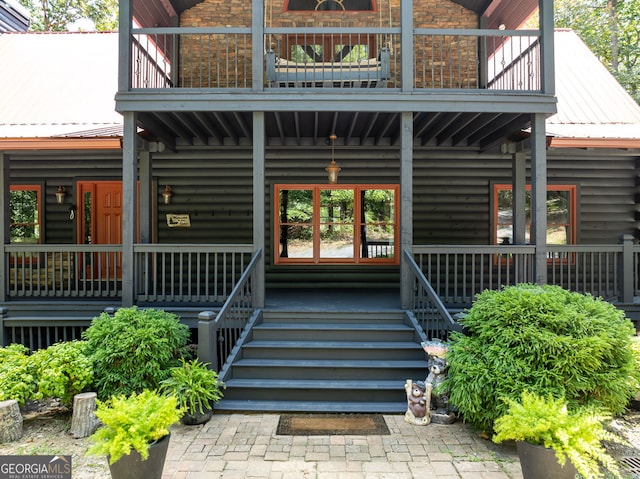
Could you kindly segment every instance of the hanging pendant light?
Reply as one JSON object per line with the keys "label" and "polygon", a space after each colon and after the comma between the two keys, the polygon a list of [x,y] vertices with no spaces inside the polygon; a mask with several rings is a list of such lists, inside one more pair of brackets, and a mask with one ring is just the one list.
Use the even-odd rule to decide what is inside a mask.
{"label": "hanging pendant light", "polygon": [[341,168],[335,161],[334,154],[334,142],[337,137],[335,134],[332,134],[328,137],[331,141],[331,161],[329,165],[325,169],[328,174],[328,182],[331,184],[336,184],[338,181],[338,174]]}

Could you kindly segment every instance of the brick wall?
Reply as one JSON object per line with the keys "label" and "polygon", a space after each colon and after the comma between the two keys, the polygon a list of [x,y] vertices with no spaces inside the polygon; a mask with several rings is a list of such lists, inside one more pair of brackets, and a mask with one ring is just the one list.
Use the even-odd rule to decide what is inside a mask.
{"label": "brick wall", "polygon": [[[204,35],[183,36],[181,40],[179,71],[181,85],[195,88],[212,87],[251,87],[251,39],[249,35]],[[477,74],[477,41],[468,37],[425,37],[416,39],[417,58],[415,83],[417,87],[454,88],[475,87]],[[378,0],[376,12],[334,12],[284,11],[285,0],[266,0],[265,27],[398,27],[400,20],[400,0]],[[236,0],[207,0],[182,13],[179,26],[200,27],[251,27],[251,2]],[[441,0],[414,0],[415,28],[457,28],[461,29],[478,28],[478,19],[476,14],[455,3]],[[266,38],[266,48],[276,49],[281,57],[288,57],[292,43],[322,44],[337,43],[350,43],[369,44],[370,56],[376,56],[381,45],[388,45],[392,50],[392,68],[399,68],[401,54],[398,35],[394,38],[364,35],[356,39],[307,38],[303,40],[274,35]],[[392,77],[396,77],[396,72],[392,70]]]}

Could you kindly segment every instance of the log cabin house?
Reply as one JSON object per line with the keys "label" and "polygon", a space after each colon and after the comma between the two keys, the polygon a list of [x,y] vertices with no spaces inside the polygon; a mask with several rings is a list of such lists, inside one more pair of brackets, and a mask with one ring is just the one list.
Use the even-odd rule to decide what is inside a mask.
{"label": "log cabin house", "polygon": [[[640,296],[638,229],[638,171],[640,156],[640,109],[571,32],[554,32],[551,0],[254,0],[250,2],[121,0],[119,33],[31,36],[52,43],[49,58],[61,62],[54,52],[76,51],[75,64],[91,82],[85,92],[59,64],[25,74],[56,86],[55,103],[36,98],[37,86],[12,83],[16,97],[28,87],[29,99],[0,120],[3,215],[0,290],[2,343],[21,342],[35,348],[79,336],[94,315],[123,306],[158,307],[177,313],[192,329],[200,357],[219,370],[228,388],[219,410],[404,411],[404,379],[426,376],[426,360],[419,341],[445,337],[457,325],[455,318],[482,290],[520,282],[548,283],[604,297],[635,317],[635,298]],[[24,55],[13,64],[35,68],[40,62]],[[84,35],[75,45],[62,43]]]}

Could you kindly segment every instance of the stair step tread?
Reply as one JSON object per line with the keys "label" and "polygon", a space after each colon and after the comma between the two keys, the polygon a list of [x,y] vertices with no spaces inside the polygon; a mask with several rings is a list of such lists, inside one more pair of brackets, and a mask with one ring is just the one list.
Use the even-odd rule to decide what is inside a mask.
{"label": "stair step tread", "polygon": [[233,366],[246,366],[253,367],[257,366],[272,367],[316,367],[347,368],[351,367],[392,369],[393,368],[407,368],[428,367],[428,362],[425,360],[329,360],[307,359],[251,359],[243,358],[234,363]]}
{"label": "stair step tread", "polygon": [[422,350],[421,346],[415,342],[407,341],[381,341],[377,342],[365,341],[297,341],[275,340],[271,341],[265,340],[254,340],[244,345],[243,348],[310,348],[342,348],[365,349],[417,349]]}
{"label": "stair step tread", "polygon": [[378,330],[385,331],[395,330],[402,331],[412,330],[414,329],[401,323],[386,323],[368,324],[346,323],[312,323],[302,322],[298,323],[282,322],[264,322],[255,326],[254,329],[288,329],[327,330],[360,330],[369,332]]}
{"label": "stair step tread", "polygon": [[403,414],[407,410],[406,402],[348,402],[342,401],[338,402],[322,401],[313,402],[311,401],[259,401],[227,400],[223,399],[215,405],[214,411],[256,411],[287,412],[311,412],[330,413],[335,412],[370,413]]}
{"label": "stair step tread", "polygon": [[404,380],[359,380],[355,381],[351,380],[319,380],[271,379],[236,379],[232,378],[225,381],[225,385],[229,388],[264,388],[297,389],[303,388],[308,389],[341,389],[345,390],[358,389],[385,390],[396,390],[404,388]]}

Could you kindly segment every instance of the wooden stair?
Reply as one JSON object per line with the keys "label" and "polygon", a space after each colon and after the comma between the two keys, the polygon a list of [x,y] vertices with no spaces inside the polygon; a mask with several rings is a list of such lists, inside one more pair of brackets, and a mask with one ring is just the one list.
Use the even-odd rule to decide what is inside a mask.
{"label": "wooden stair", "polygon": [[404,384],[407,378],[424,380],[428,371],[426,356],[420,345],[421,339],[416,327],[407,319],[402,311],[331,311],[265,311],[262,318],[247,335],[235,358],[221,372],[221,378],[226,384],[225,397],[215,406],[218,411],[362,412],[399,413],[406,411],[406,399]]}

